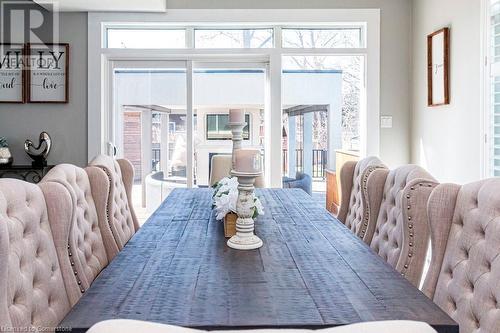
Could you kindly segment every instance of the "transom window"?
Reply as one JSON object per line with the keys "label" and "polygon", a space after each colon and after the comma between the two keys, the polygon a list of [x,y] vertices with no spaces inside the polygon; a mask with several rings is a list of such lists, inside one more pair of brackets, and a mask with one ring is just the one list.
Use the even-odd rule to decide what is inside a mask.
{"label": "transom window", "polygon": [[329,29],[317,28],[282,28],[282,39],[283,47],[288,48],[358,48],[362,46],[362,30],[359,26],[355,28],[333,28]]}
{"label": "transom window", "polygon": [[[278,26],[270,27],[256,27],[232,28],[211,26],[207,27],[168,27],[146,26],[110,26],[106,29],[105,48],[119,48],[169,49],[184,48],[209,49],[266,49],[280,47],[294,49],[364,48],[364,25],[357,26],[295,27]],[[277,40],[281,40],[280,45],[275,44]]]}
{"label": "transom window", "polygon": [[142,29],[122,28],[107,28],[107,48],[138,48],[149,49],[186,48],[186,29],[152,29],[146,28]]}
{"label": "transom window", "polygon": [[273,29],[194,29],[195,44],[195,48],[269,48],[273,47]]}

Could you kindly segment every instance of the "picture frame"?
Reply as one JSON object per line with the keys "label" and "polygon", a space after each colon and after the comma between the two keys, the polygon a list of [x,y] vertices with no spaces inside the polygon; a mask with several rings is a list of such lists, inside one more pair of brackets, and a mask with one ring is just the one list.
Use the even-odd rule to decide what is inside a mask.
{"label": "picture frame", "polygon": [[0,103],[26,103],[26,93],[25,86],[26,82],[25,65],[25,59],[26,49],[24,44],[20,43],[0,43]]}
{"label": "picture frame", "polygon": [[27,44],[27,50],[29,66],[27,76],[27,99],[29,103],[68,103],[69,99],[69,44],[65,43],[54,43],[52,44]]}
{"label": "picture frame", "polygon": [[427,36],[427,52],[428,64],[427,68],[428,88],[428,106],[431,107],[446,105],[450,104],[449,73],[449,55],[450,29],[447,26]]}

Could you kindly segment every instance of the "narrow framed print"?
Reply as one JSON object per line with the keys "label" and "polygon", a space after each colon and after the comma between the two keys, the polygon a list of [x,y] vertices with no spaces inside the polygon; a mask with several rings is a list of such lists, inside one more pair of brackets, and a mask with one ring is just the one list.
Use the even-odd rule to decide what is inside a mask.
{"label": "narrow framed print", "polygon": [[0,44],[0,103],[25,103],[25,70],[24,61],[25,49],[24,44],[17,44],[14,43],[10,44]]}
{"label": "narrow framed print", "polygon": [[69,44],[28,44],[27,48],[29,65],[27,90],[28,92],[28,102],[33,103],[68,103],[69,93]]}
{"label": "narrow framed print", "polygon": [[435,106],[446,105],[450,103],[449,78],[449,28],[445,27],[427,36],[427,48],[428,66],[427,70],[428,82],[428,106]]}

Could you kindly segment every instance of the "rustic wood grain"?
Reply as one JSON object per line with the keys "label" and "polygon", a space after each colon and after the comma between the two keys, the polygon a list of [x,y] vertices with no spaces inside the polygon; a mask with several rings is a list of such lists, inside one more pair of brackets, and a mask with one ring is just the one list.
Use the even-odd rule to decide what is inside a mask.
{"label": "rustic wood grain", "polygon": [[404,319],[428,322],[440,332],[458,332],[458,326],[430,300],[397,273],[368,247],[302,190],[263,189],[258,191],[267,213],[257,219],[256,231],[265,243],[260,250],[238,251],[226,247],[222,222],[216,221],[211,211],[211,189],[178,189],[173,192],[121,252],[99,276],[61,324],[62,327],[72,327],[75,332],[83,332],[95,323],[106,319],[121,318],[145,320],[191,327],[211,329],[264,328],[274,327],[315,328],[335,326],[363,321]]}

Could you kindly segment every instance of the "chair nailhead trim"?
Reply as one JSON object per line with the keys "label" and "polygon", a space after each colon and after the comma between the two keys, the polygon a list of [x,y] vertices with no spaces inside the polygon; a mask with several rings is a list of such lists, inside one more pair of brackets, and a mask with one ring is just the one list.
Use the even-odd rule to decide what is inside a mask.
{"label": "chair nailhead trim", "polygon": [[378,169],[382,169],[385,167],[379,166],[370,166],[372,167],[368,167],[365,173],[363,181],[364,184],[363,189],[366,191],[362,191],[363,196],[367,206],[366,205],[366,210],[364,213],[364,222],[360,231],[360,235],[362,239],[363,238],[367,230],[368,223],[370,218],[369,213],[370,209],[369,208],[369,202],[366,196],[365,196],[367,188],[367,181],[372,172]]}
{"label": "chair nailhead trim", "polygon": [[[404,277],[410,265],[410,261],[413,256],[413,248],[414,240],[413,223],[411,222],[408,223],[409,233],[409,253],[408,253],[406,261],[403,267],[401,275]],[[410,201],[411,197],[411,193],[406,194],[407,201],[407,210],[410,211],[412,206]],[[421,187],[425,185],[426,186],[430,188],[434,187],[436,185],[432,183],[419,183],[418,185]],[[411,186],[409,191],[415,191],[415,186]],[[411,215],[408,216],[408,221],[411,221],[412,219]]]}
{"label": "chair nailhead trim", "polygon": [[[77,281],[77,283],[80,287],[81,294],[82,292],[83,294],[85,290],[81,286],[82,283],[78,275],[78,273],[76,269],[73,272]],[[74,260],[73,262],[71,258],[72,256],[72,252],[70,250],[70,246],[69,243],[67,247],[68,251],[68,256],[70,259],[71,266],[73,266],[75,265]]]}
{"label": "chair nailhead trim", "polygon": [[108,225],[109,228],[112,235],[116,242],[117,238],[115,234],[114,235],[113,229],[111,225],[110,219],[109,208],[109,200],[111,200],[111,192],[112,180],[110,172],[104,167],[98,167],[105,172],[107,176],[110,183],[110,185],[108,191],[108,203],[106,203],[106,217]]}

